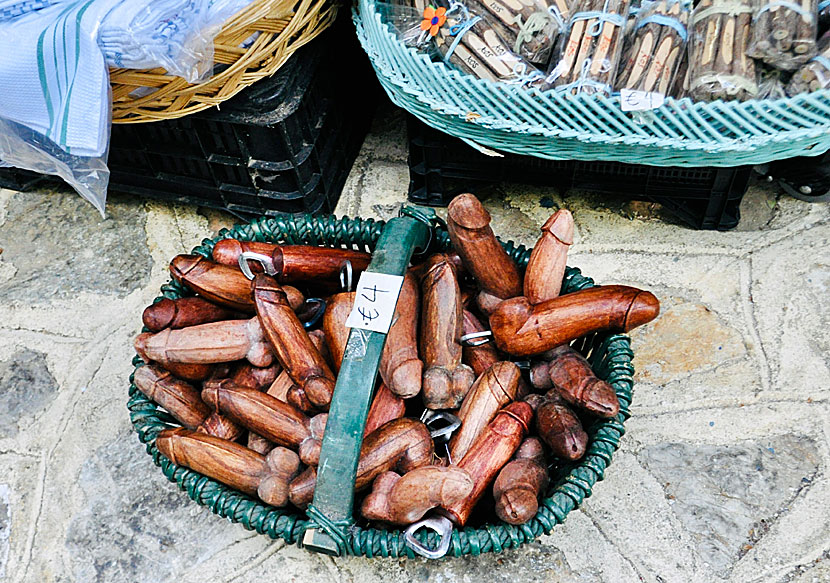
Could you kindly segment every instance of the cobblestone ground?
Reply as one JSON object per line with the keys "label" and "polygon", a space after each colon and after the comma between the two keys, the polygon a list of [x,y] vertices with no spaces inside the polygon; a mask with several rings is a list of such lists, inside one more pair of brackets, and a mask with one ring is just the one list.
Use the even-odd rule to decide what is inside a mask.
{"label": "cobblestone ground", "polygon": [[[0,193],[0,493],[0,580],[12,582],[127,582],[394,581],[731,582],[830,582],[830,447],[830,312],[830,207],[793,200],[765,184],[755,184],[745,199],[740,227],[727,233],[694,231],[673,223],[658,206],[611,197],[518,186],[495,187],[485,203],[493,214],[496,233],[532,245],[542,222],[557,206],[572,209],[578,228],[569,262],[598,281],[647,287],[662,299],[662,317],[632,334],[637,372],[633,416],[615,461],[584,505],[547,536],[517,551],[451,561],[332,559],[272,541],[219,518],[191,502],[161,475],[132,433],[125,405],[133,338],[140,328],[140,312],[167,279],[166,262],[234,220],[221,213],[112,195],[106,221],[72,192]],[[409,183],[402,117],[385,110],[378,117],[347,184],[336,214],[383,218],[395,215]]]}

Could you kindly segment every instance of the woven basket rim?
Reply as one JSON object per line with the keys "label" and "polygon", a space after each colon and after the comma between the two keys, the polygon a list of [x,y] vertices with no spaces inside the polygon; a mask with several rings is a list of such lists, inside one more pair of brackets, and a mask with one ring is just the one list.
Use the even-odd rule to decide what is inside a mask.
{"label": "woven basket rim", "polygon": [[[525,139],[571,140],[623,150],[643,146],[673,152],[678,156],[727,152],[765,158],[764,148],[773,145],[780,149],[801,140],[820,140],[830,146],[830,89],[775,100],[723,101],[705,102],[667,97],[663,106],[648,112],[622,112],[619,98],[595,94],[565,95],[552,90],[525,89],[464,74],[400,42],[375,7],[375,0],[361,0],[353,9],[353,19],[362,45],[372,61],[380,80],[394,102],[432,126],[459,137],[477,141],[487,146],[516,153],[553,157],[531,151],[518,151],[498,143],[496,135],[515,134]],[[809,155],[823,151],[794,151],[791,155]],[[610,156],[584,157],[589,158],[614,158]]]}
{"label": "woven basket rim", "polygon": [[[590,496],[594,483],[602,479],[624,432],[624,421],[628,419],[633,387],[632,353],[627,335],[594,335],[578,341],[599,377],[609,382],[617,393],[622,408],[616,419],[597,420],[585,429],[591,439],[586,454],[577,464],[563,465],[560,480],[554,481],[541,502],[536,516],[524,525],[514,526],[501,522],[454,530],[448,556],[475,555],[517,547],[549,532],[586,498]],[[135,370],[130,376],[128,408],[133,426],[148,453],[170,481],[175,482],[196,502],[209,507],[213,512],[260,533],[292,543],[300,541],[308,523],[303,511],[292,507],[275,508],[189,469],[177,466],[164,457],[155,446],[155,438],[162,429],[181,426],[166,411],[139,391],[133,382]],[[214,238],[205,240],[191,252],[209,257],[214,244],[221,239],[236,238],[244,240],[298,243],[310,240],[317,244],[372,250],[385,223],[371,219],[317,218],[308,215],[298,218],[264,217],[223,230]],[[346,548],[349,554],[367,556],[415,556],[412,550],[405,546],[401,530],[385,530],[354,526],[349,529]],[[568,292],[594,286],[594,281],[581,275],[579,269],[568,267],[563,285]],[[172,279],[160,289],[162,293],[155,301],[194,294]],[[531,251],[523,246],[502,242],[523,270]],[[441,250],[450,247],[446,230],[436,231],[436,247]],[[437,545],[434,532],[421,533],[422,543]],[[145,364],[137,354],[132,361],[136,370]]]}
{"label": "woven basket rim", "polygon": [[[218,105],[262,78],[274,75],[296,50],[315,38],[332,24],[338,11],[338,2],[331,0],[254,0],[226,21],[214,39],[214,48],[228,44],[227,52],[239,53],[235,60],[203,83],[189,83],[180,77],[168,74],[164,69],[134,70],[110,68],[110,83],[115,94],[121,86],[126,90],[143,85],[142,79],[148,79],[147,86],[158,86],[155,92],[127,101],[121,101],[121,96],[113,101],[113,123],[137,123],[177,118]],[[248,48],[240,49],[237,45],[255,33],[260,34]]]}

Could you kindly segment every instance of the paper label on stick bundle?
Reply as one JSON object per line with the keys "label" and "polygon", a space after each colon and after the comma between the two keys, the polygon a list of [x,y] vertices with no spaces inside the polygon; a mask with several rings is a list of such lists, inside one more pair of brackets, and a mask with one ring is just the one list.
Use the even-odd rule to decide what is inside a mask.
{"label": "paper label on stick bundle", "polygon": [[655,109],[663,105],[666,96],[661,93],[625,89],[620,90],[620,102],[622,111],[639,111]]}
{"label": "paper label on stick bundle", "polygon": [[403,276],[393,275],[364,271],[361,275],[357,286],[353,308],[346,322],[346,326],[350,328],[357,328],[387,334],[391,325],[399,293],[403,282]]}

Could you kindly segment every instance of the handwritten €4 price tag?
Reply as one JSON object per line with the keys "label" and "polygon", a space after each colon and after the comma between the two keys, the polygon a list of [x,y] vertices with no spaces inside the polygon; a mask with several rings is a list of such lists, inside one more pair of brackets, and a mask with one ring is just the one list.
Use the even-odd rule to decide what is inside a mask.
{"label": "handwritten \u20ac4 price tag", "polygon": [[620,90],[620,102],[622,111],[639,111],[655,109],[664,104],[665,97],[662,93],[641,91],[626,89]]}
{"label": "handwritten \u20ac4 price tag", "polygon": [[365,271],[361,274],[356,290],[354,306],[346,322],[346,326],[350,328],[357,328],[387,334],[392,322],[398,297],[403,281],[403,276],[392,275]]}

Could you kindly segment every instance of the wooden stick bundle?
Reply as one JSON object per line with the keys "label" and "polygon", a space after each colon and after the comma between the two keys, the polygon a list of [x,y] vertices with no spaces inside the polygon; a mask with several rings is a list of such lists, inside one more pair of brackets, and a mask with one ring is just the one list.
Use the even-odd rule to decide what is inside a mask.
{"label": "wooden stick bundle", "polygon": [[625,26],[629,8],[629,0],[580,0],[573,8],[568,33],[564,35],[559,59],[553,60],[546,80],[549,86],[557,87],[574,94],[603,92],[610,93],[617,71],[621,53]]}
{"label": "wooden stick bundle", "polygon": [[785,70],[794,70],[805,63],[816,54],[816,42],[818,14],[818,0],[795,0],[791,1],[773,0],[760,0],[753,28],[752,41],[748,49],[748,54],[774,67]]}
{"label": "wooden stick bundle", "polygon": [[515,53],[499,32],[501,28],[494,17],[478,15],[472,10],[448,13],[446,24],[439,29],[436,39],[439,51],[448,62],[468,74],[493,81],[520,82],[526,79],[534,79],[539,83],[543,75],[525,58]]}
{"label": "wooden stick bundle", "polygon": [[751,36],[752,0],[701,0],[692,16],[692,49],[690,53],[690,95],[697,100],[711,101],[719,99],[730,100],[744,100],[755,97],[758,92],[757,77],[754,62],[745,54]]}
{"label": "wooden stick bundle", "polygon": [[518,55],[534,63],[546,64],[557,39],[568,17],[570,9],[568,0],[473,0],[468,4],[474,11],[482,15],[488,15],[488,22]]}
{"label": "wooden stick bundle", "polygon": [[626,45],[621,62],[620,73],[615,88],[666,93],[674,80],[677,70],[686,47],[687,37],[686,29],[690,13],[688,8],[682,4],[681,0],[662,0],[642,9],[639,14],[632,35]]}
{"label": "wooden stick bundle", "polygon": [[802,93],[806,93],[823,89],[830,87],[830,43],[824,43],[822,52],[794,73],[789,83],[786,88],[787,95],[793,96]]}

